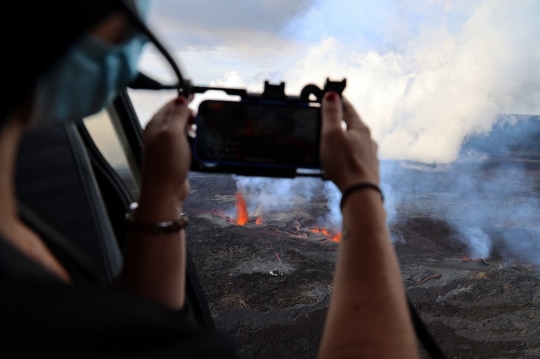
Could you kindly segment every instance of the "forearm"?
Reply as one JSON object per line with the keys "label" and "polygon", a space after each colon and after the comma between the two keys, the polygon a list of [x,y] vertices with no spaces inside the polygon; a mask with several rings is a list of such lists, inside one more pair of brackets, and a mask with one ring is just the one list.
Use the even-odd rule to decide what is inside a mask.
{"label": "forearm", "polygon": [[[123,269],[118,281],[119,285],[174,309],[180,309],[184,306],[185,292],[186,258],[185,235],[183,231],[172,233],[155,235],[137,231],[131,231],[128,236]],[[149,223],[165,221],[177,218],[182,209],[182,203],[171,200],[159,201],[147,200],[141,197],[138,208],[135,214],[135,220]]]}
{"label": "forearm", "polygon": [[[164,105],[146,126],[144,135],[139,206],[133,215],[136,223],[153,223],[177,220],[182,210],[182,205],[189,192],[189,184],[187,177],[191,156],[190,147],[185,134],[188,123],[192,117],[188,108],[188,99],[180,96]],[[185,297],[186,255],[184,231],[157,235],[149,233],[143,233],[137,230],[129,233],[126,249],[124,268],[117,283],[139,294],[175,309],[183,308]]]}
{"label": "forearm", "polygon": [[396,257],[386,228],[385,215],[380,196],[376,191],[364,190],[353,193],[346,201],[343,216],[343,239],[340,245],[339,259],[335,274],[333,292],[327,318],[319,358],[417,358],[418,354],[412,327],[407,309],[405,294]]}

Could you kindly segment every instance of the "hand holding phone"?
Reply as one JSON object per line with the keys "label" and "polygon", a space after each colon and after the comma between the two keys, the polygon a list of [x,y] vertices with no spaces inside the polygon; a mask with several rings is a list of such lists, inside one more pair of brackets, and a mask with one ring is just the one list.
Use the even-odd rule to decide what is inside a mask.
{"label": "hand holding phone", "polygon": [[[362,121],[360,117],[350,103],[345,99],[341,99],[336,93],[330,92],[324,97],[322,105],[321,163],[327,177],[334,182],[342,192],[353,184],[366,182],[379,185],[379,163],[377,155],[377,145],[371,138],[370,130]],[[347,128],[345,132],[342,127],[342,121],[346,122]]]}
{"label": "hand holding phone", "polygon": [[[201,170],[207,172],[226,172],[247,175],[286,177],[294,177],[300,175],[322,176],[319,157],[320,147],[321,119],[320,102],[324,93],[334,88],[341,93],[346,85],[346,80],[340,82],[327,82],[324,91],[313,85],[306,86],[299,97],[285,96],[283,83],[277,86],[266,83],[265,92],[261,95],[249,95],[245,93],[240,102],[217,100],[204,101],[200,105],[196,121],[197,129],[193,145],[193,162],[196,167],[191,170]],[[315,96],[316,100],[310,100],[310,95]]]}

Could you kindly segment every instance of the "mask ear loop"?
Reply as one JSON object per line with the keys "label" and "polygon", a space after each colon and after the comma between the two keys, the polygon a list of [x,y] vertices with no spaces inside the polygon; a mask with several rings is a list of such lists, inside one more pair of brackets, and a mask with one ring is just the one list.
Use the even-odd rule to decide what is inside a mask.
{"label": "mask ear loop", "polygon": [[129,15],[131,19],[138,28],[154,45],[162,54],[171,66],[175,74],[178,78],[178,83],[176,87],[178,91],[178,95],[187,98],[191,95],[192,89],[192,85],[191,81],[184,79],[178,65],[177,65],[175,61],[170,54],[161,43],[148,28],[144,22],[143,22],[138,14],[134,12],[132,8],[123,1],[119,1],[123,4],[124,9]]}

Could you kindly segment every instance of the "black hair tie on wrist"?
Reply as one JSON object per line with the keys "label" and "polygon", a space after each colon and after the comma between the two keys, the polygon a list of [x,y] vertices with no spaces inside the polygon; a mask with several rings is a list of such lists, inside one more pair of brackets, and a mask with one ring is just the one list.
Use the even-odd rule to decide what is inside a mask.
{"label": "black hair tie on wrist", "polygon": [[381,197],[381,199],[384,203],[384,197],[382,191],[379,186],[376,185],[372,183],[366,182],[361,182],[363,183],[358,183],[350,186],[343,192],[342,197],[340,203],[340,209],[343,210],[344,205],[345,201],[347,198],[349,196],[354,192],[358,190],[367,189],[372,189],[380,193]]}

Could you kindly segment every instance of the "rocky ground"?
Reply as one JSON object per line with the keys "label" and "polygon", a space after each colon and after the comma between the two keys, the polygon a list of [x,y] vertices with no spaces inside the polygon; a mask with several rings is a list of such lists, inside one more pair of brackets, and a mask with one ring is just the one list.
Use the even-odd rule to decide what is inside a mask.
{"label": "rocky ground", "polygon": [[[530,178],[535,179],[539,172],[534,163],[529,167],[516,166],[528,176],[508,179],[507,186],[520,189],[505,195],[496,193],[490,197],[463,197],[463,192],[455,191],[455,181],[464,179],[453,169],[404,168],[399,177],[415,178],[414,183],[428,179],[436,185],[404,188],[402,196],[395,200],[395,214],[392,218],[391,230],[408,294],[449,358],[540,358],[540,285],[538,268],[520,256],[512,257],[501,240],[501,250],[497,246],[497,238],[510,236],[533,243],[536,249],[537,229],[527,217],[522,223],[501,221],[499,208],[531,195]],[[188,231],[188,245],[217,327],[235,338],[245,358],[315,358],[332,287],[332,277],[337,258],[338,244],[308,231],[325,212],[327,199],[321,191],[308,201],[292,198],[282,200],[298,200],[298,205],[286,213],[275,213],[258,226],[253,218],[244,226],[235,225],[224,213],[234,207],[236,184],[231,176],[191,174],[192,191],[184,209],[192,218]],[[494,246],[490,255],[482,260],[469,258],[470,248],[464,243],[455,227],[455,218],[461,216],[464,222],[479,222],[476,212],[466,210],[472,206],[482,209],[481,227],[492,239]],[[466,166],[459,169],[476,178],[493,177],[492,167],[472,168]],[[453,207],[452,211],[439,209]]]}

